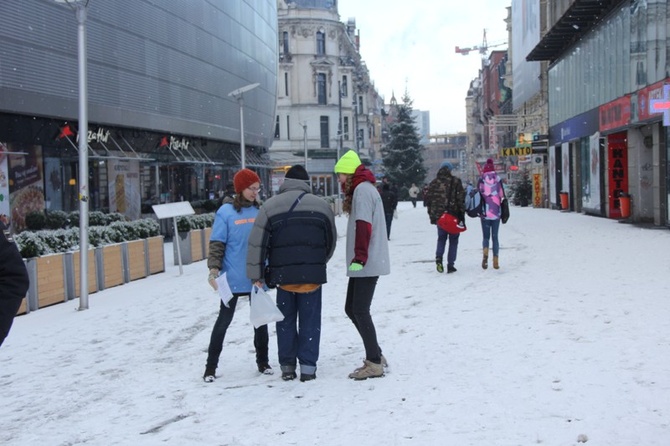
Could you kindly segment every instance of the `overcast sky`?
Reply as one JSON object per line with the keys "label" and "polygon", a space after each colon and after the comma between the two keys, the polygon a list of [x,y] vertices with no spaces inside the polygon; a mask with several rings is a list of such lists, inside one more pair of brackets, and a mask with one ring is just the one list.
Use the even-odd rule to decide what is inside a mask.
{"label": "overcast sky", "polygon": [[[469,0],[465,2],[446,2],[442,0],[414,0],[410,2],[379,0],[339,0],[338,7],[342,23],[354,16],[360,33],[362,58],[366,63],[377,89],[388,104],[393,92],[400,103],[406,85],[415,109],[430,111],[431,134],[465,131],[465,97],[471,80],[477,77],[481,64],[479,52],[472,52],[466,56],[454,52],[457,45],[462,48],[482,45],[483,29],[487,30],[487,41],[489,45],[508,42],[505,20],[507,13],[506,7],[511,5],[511,0]],[[492,49],[506,49],[508,45],[501,45]]]}

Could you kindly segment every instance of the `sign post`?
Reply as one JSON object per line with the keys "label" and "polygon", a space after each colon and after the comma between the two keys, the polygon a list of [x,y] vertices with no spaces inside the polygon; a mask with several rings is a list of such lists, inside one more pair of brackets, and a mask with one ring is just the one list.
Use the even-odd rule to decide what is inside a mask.
{"label": "sign post", "polygon": [[178,238],[179,237],[178,233],[176,217],[181,216],[192,215],[196,213],[189,202],[183,201],[184,202],[168,203],[166,204],[152,205],[152,208],[158,219],[171,218],[173,219],[173,233],[174,231],[173,243],[176,243],[177,252],[177,256],[179,260],[179,267],[180,275],[183,275],[183,270],[180,246]]}

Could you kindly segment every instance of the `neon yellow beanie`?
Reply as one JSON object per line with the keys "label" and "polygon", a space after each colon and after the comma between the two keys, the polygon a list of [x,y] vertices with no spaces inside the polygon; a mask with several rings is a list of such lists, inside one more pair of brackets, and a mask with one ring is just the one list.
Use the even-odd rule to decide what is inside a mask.
{"label": "neon yellow beanie", "polygon": [[352,150],[348,150],[339,160],[336,164],[334,170],[335,173],[349,174],[353,174],[356,170],[362,163],[357,153]]}

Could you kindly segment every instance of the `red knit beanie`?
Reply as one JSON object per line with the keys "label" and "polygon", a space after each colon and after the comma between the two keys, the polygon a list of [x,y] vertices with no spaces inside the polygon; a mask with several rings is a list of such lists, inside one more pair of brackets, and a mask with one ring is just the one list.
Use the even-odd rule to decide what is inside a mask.
{"label": "red knit beanie", "polygon": [[495,171],[495,167],[491,158],[488,158],[485,165],[483,168],[483,172]]}
{"label": "red knit beanie", "polygon": [[256,173],[251,170],[245,168],[237,172],[234,176],[233,180],[235,192],[239,194],[245,189],[257,182],[260,183],[260,179]]}

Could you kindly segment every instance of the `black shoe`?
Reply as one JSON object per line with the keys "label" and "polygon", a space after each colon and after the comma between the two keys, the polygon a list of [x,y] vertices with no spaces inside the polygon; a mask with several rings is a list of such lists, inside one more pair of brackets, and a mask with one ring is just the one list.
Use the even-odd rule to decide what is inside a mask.
{"label": "black shoe", "polygon": [[436,268],[439,273],[443,273],[444,271],[444,267],[442,262],[442,258],[436,258]]}
{"label": "black shoe", "polygon": [[216,378],[215,374],[215,370],[216,369],[207,367],[204,373],[203,378],[204,382],[210,383],[214,382]]}
{"label": "black shoe", "polygon": [[447,268],[447,273],[452,273],[457,271],[457,269],[455,267],[451,266],[448,265]]}
{"label": "black shoe", "polygon": [[263,374],[270,375],[272,375],[274,372],[270,365],[267,363],[261,363],[259,364],[258,365],[258,371]]}
{"label": "black shoe", "polygon": [[291,381],[295,379],[296,379],[297,376],[295,372],[282,372],[281,378],[285,381]]}
{"label": "black shoe", "polygon": [[316,374],[301,374],[300,379],[301,382],[304,382],[314,380],[316,379]]}

